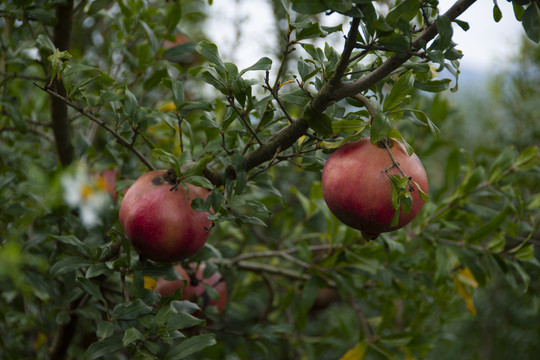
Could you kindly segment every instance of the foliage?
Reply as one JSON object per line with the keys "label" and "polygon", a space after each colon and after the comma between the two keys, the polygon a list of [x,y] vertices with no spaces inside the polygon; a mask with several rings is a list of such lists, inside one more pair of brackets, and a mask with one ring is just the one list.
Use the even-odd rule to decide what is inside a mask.
{"label": "foliage", "polygon": [[[437,1],[273,1],[277,18],[286,19],[287,29],[279,59],[269,54],[243,69],[221,57],[219,48],[202,33],[205,4],[197,1],[5,1],[0,4],[1,53],[0,142],[0,331],[0,359],[48,358],[115,359],[251,358],[384,359],[441,357],[453,336],[474,337],[476,332],[456,324],[484,320],[517,297],[524,310],[512,307],[500,321],[517,320],[505,328],[526,331],[525,326],[538,317],[538,227],[540,200],[537,136],[533,105],[538,83],[514,82],[522,108],[509,101],[503,108],[517,130],[526,123],[527,131],[508,132],[501,123],[495,149],[456,140],[469,129],[458,127],[460,120],[443,94],[457,78],[461,53],[452,41],[453,26],[469,27],[457,17],[475,1],[459,0],[445,15],[438,12]],[[197,210],[213,210],[214,227],[208,244],[189,262],[204,262],[208,272],[219,270],[227,282],[230,300],[223,315],[214,308],[183,300],[180,291],[166,298],[151,290],[156,277],[177,278],[171,264],[157,264],[141,257],[131,248],[117,220],[124,189],[146,170],[172,167],[184,180],[214,190],[206,201],[193,202]],[[412,225],[369,242],[333,218],[322,198],[320,172],[329,153],[346,142],[367,136],[374,142],[387,137],[398,139],[422,158],[430,178],[430,200]],[[538,42],[538,3],[527,0],[513,0],[514,10],[528,37]],[[530,336],[508,340],[523,346],[515,356],[534,358],[539,348]],[[335,12],[342,19],[338,26],[322,26],[321,18]],[[505,339],[496,338],[489,356],[507,356],[499,347]],[[461,358],[473,350],[460,346],[453,355]],[[338,44],[329,40],[335,33],[346,37]],[[505,288],[499,303],[490,300]],[[484,122],[478,125],[485,130],[493,124]],[[444,78],[445,69],[456,79]],[[474,338],[480,344],[485,332]]]}

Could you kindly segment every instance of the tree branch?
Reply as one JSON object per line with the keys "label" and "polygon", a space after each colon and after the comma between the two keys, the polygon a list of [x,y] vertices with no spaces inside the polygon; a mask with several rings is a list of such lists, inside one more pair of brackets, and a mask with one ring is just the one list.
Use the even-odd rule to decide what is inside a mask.
{"label": "tree branch", "polygon": [[72,108],[103,128],[115,137],[118,143],[125,147],[131,151],[151,170],[155,170],[155,167],[146,159],[144,155],[137,150],[132,143],[124,138],[117,132],[101,120],[96,117],[90,113],[87,112],[81,107],[57,93],[48,88],[42,87],[34,83],[35,86],[48,93],[53,97],[61,101],[67,106]]}
{"label": "tree branch", "polygon": [[[68,114],[67,105],[57,97],[51,96],[51,109],[50,107],[52,127],[55,139],[56,147],[59,158],[62,165],[67,166],[73,161],[74,155],[74,148],[71,142],[72,134],[71,125],[68,118]],[[69,49],[69,41],[71,33],[72,22],[73,0],[68,0],[66,4],[62,5],[57,5],[56,12],[57,23],[54,28],[53,44],[60,50],[64,51]],[[56,92],[62,96],[66,96],[66,92],[61,79],[50,79],[56,88]]]}
{"label": "tree branch", "polygon": [[[388,59],[379,67],[370,73],[352,82],[346,83],[339,87],[332,96],[332,101],[338,101],[345,98],[353,96],[368,89],[383,79],[409,59],[414,54],[406,54],[396,53]],[[454,4],[444,15],[452,21],[454,20],[472,5],[477,0],[457,0]],[[414,39],[412,46],[414,49],[419,48],[422,43],[426,43],[433,39],[438,33],[435,23],[431,23],[418,37]]]}
{"label": "tree branch", "polygon": [[[410,54],[396,54],[392,56],[377,69],[355,81],[347,83],[341,83],[342,76],[356,42],[356,34],[357,30],[354,25],[358,23],[353,20],[342,55],[335,74],[313,99],[310,105],[314,113],[321,113],[333,102],[353,96],[370,88],[398,68],[413,55]],[[300,118],[277,133],[264,144],[246,156],[248,170],[253,168],[272,158],[278,148],[285,150],[292,146],[305,132],[310,127],[304,118]],[[444,15],[453,21],[477,0],[458,0]],[[431,41],[438,33],[435,24],[430,24],[413,42],[413,47],[419,47],[420,43]]]}
{"label": "tree branch", "polygon": [[[397,69],[411,57],[414,53],[395,54],[389,58],[380,66],[364,76],[354,81],[343,83],[342,78],[349,62],[353,50],[356,45],[356,36],[359,19],[353,19],[347,38],[344,49],[334,75],[321,89],[318,94],[314,97],[309,105],[315,114],[320,114],[332,103],[355,95],[365,91],[383,79]],[[278,150],[283,151],[291,147],[309,129],[309,125],[304,118],[300,117],[289,125],[276,133],[257,149],[246,155],[246,169],[250,170],[273,158]],[[444,15],[452,21],[469,8],[477,0],[457,0],[454,4]],[[419,48],[421,44],[431,41],[438,33],[436,26],[433,22],[413,41],[412,48]],[[202,173],[216,185],[222,185],[221,177],[209,168]]]}

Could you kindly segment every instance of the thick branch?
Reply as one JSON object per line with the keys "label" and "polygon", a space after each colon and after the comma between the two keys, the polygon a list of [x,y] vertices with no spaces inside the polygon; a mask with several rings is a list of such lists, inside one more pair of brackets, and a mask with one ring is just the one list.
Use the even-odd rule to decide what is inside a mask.
{"label": "thick branch", "polygon": [[[309,126],[307,122],[304,118],[300,118],[283,129],[261,146],[246,156],[248,170],[253,168],[271,159],[280,148],[282,151],[290,147],[308,130]],[[332,94],[340,85],[342,77],[346,69],[351,54],[355,46],[359,23],[359,19],[353,18],[341,58],[332,77],[331,78],[309,105],[315,113],[321,113],[332,101]]]}
{"label": "thick branch", "polygon": [[[309,105],[315,114],[320,114],[332,103],[365,91],[383,79],[397,69],[411,57],[413,53],[397,54],[393,55],[375,70],[357,80],[346,83],[341,82],[346,68],[343,64],[348,64],[349,59],[356,42],[357,20],[353,20],[339,64],[334,75],[317,94]],[[278,150],[282,151],[291,147],[308,130],[309,126],[305,118],[301,117],[278,132],[265,143],[254,151],[246,155],[247,171],[273,158]],[[444,15],[453,21],[473,4],[477,0],[458,0]],[[426,43],[433,39],[438,32],[435,24],[430,24],[413,42],[413,48],[419,48],[421,44]],[[208,169],[204,174],[211,180],[219,180],[218,176]],[[213,183],[217,185],[220,184],[220,180]]]}
{"label": "thick branch", "polygon": [[[336,90],[333,95],[333,100],[338,101],[345,98],[353,96],[368,89],[383,79],[407,61],[413,54],[404,54],[396,53],[388,59],[377,69],[353,82],[345,83]],[[454,20],[472,5],[477,0],[458,0],[444,15],[452,21]],[[431,23],[413,42],[413,48],[419,48],[422,43],[426,43],[433,39],[438,33],[435,23]]]}
{"label": "thick branch", "polygon": [[[71,143],[72,133],[71,125],[68,118],[67,105],[58,98],[51,96],[51,117],[52,127],[55,139],[57,152],[61,163],[66,166],[71,163],[74,157],[74,148]],[[54,34],[53,41],[55,46],[62,51],[68,50],[71,31],[72,20],[73,0],[68,0],[66,4],[62,5],[57,5],[56,12],[57,23],[54,28]],[[56,92],[64,97],[67,95],[61,79],[51,79],[56,88]]]}

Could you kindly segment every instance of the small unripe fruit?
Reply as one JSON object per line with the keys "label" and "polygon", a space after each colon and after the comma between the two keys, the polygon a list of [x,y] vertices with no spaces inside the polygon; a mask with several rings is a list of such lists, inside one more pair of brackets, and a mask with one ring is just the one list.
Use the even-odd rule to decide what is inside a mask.
{"label": "small unripe fruit", "polygon": [[[399,169],[394,163],[383,143],[373,145],[368,137],[345,144],[330,156],[324,167],[322,175],[322,187],[324,199],[332,213],[343,223],[361,231],[364,237],[368,239],[375,239],[380,233],[396,230],[411,222],[419,213],[424,203],[420,195],[420,191],[414,183],[415,181],[427,195],[428,187],[427,174],[419,158],[414,154],[408,155],[404,146],[401,142],[391,139],[388,144]],[[399,168],[409,180],[409,188],[412,199],[412,206],[407,214],[401,208],[397,225],[391,226],[396,211],[392,202],[392,187],[389,175],[400,175]]]}
{"label": "small unripe fruit", "polygon": [[164,170],[158,170],[146,173],[136,180],[126,192],[120,208],[119,219],[127,237],[138,252],[149,259],[160,262],[173,262],[189,258],[198,252],[205,244],[210,233],[211,222],[208,218],[209,213],[196,211],[191,208],[192,199],[197,198],[207,199],[209,190],[187,183],[183,184],[170,183],[170,173]]}

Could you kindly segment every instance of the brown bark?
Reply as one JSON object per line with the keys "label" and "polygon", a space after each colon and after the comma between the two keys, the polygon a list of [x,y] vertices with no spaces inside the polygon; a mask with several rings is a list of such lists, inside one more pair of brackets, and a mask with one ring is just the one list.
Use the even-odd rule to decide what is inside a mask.
{"label": "brown bark", "polygon": [[[51,96],[50,100],[51,108],[51,120],[58,157],[62,165],[67,166],[73,161],[74,155],[74,148],[71,142],[72,134],[72,129],[69,121],[67,104],[58,98]],[[68,0],[66,4],[57,6],[56,11],[57,23],[54,28],[53,43],[61,52],[69,49],[69,42],[72,24],[73,0]],[[52,83],[57,93],[66,98],[66,91],[61,79],[52,79]]]}
{"label": "brown bark", "polygon": [[[395,54],[389,58],[378,68],[358,80],[342,83],[342,73],[337,72],[325,85],[313,99],[309,105],[314,114],[320,114],[332,103],[363,92],[383,79],[406,62],[413,54]],[[289,125],[278,132],[266,142],[252,152],[246,155],[247,171],[272,159],[276,154],[290,148],[310,127],[304,118],[300,117]],[[477,0],[457,0],[454,4],[444,15],[453,21],[470,7]],[[431,24],[413,41],[413,47],[417,47],[423,42],[428,42],[435,38],[438,32],[435,24]],[[205,176],[217,185],[221,184],[220,179],[212,170],[205,170]],[[348,61],[351,53],[350,44],[348,40],[342,55],[341,63]],[[347,38],[350,39],[356,34],[356,29],[352,29]]]}

